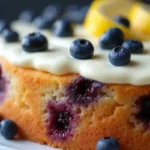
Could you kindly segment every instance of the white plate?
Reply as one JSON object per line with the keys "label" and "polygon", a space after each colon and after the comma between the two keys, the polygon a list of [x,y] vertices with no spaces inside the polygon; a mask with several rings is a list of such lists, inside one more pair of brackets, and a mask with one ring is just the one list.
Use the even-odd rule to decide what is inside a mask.
{"label": "white plate", "polygon": [[33,142],[20,140],[16,141],[18,140],[5,140],[1,135],[0,137],[0,150],[61,150],[59,149],[51,148],[47,146],[41,145],[38,144]]}

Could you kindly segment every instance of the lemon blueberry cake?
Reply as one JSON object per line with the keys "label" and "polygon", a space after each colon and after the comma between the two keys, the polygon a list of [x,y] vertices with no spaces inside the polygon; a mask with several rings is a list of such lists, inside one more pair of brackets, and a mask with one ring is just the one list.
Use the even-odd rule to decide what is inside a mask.
{"label": "lemon blueberry cake", "polygon": [[[3,21],[0,23],[2,34],[0,38],[0,60],[1,64],[0,75],[0,114],[3,119],[12,119],[1,121],[0,128],[1,133],[5,138],[10,139],[14,137],[17,132],[18,137],[44,144],[54,147],[69,150],[95,150],[93,149],[102,150],[146,150],[150,149],[150,79],[149,61],[150,55],[150,42],[144,42],[134,39],[126,39],[125,34],[122,29],[117,26],[109,28],[101,35],[100,39],[89,35],[81,26],[72,26],[68,20],[60,19],[55,22],[51,30],[37,30],[33,25],[17,21],[12,25],[13,29],[7,27],[7,23]],[[130,23],[126,17],[118,16],[114,18],[116,23],[122,24],[123,28],[130,28]],[[42,28],[46,29],[52,22],[45,22]],[[33,23],[39,25],[39,20]]]}

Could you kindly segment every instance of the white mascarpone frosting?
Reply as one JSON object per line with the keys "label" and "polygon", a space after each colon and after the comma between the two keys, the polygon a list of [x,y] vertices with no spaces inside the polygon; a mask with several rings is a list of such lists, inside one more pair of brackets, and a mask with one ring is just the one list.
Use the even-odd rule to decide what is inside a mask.
{"label": "white mascarpone frosting", "polygon": [[[45,52],[41,52],[29,53],[24,52],[22,47],[21,42],[13,43],[5,43],[1,37],[0,40],[0,56],[8,60],[11,64],[22,67],[31,68],[52,73],[58,75],[62,75],[70,73],[77,73],[85,77],[99,81],[105,83],[127,84],[140,85],[145,85],[150,84],[150,42],[143,43],[145,49],[143,54],[132,54],[131,61],[128,65],[124,66],[117,67],[110,64],[108,58],[109,50],[102,50],[98,45],[99,39],[94,38],[89,36],[81,27],[75,27],[75,36],[70,38],[59,38],[54,36],[48,31],[41,31],[47,38],[49,42],[49,50]],[[81,60],[75,59],[70,56],[70,46],[73,40],[80,38],[78,37],[87,39],[93,43],[95,49],[93,58],[86,60]],[[37,30],[30,25],[24,24],[18,22],[14,24],[14,28],[21,34],[21,38],[22,37]]]}

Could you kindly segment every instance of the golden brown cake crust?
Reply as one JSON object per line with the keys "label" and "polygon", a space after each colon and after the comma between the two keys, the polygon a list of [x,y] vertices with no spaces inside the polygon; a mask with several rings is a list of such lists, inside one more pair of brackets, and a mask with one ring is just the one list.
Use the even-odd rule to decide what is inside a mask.
{"label": "golden brown cake crust", "polygon": [[46,114],[45,106],[47,102],[45,99],[45,95],[51,91],[55,92],[59,89],[63,89],[76,78],[80,75],[74,74],[70,74],[62,76],[57,76],[52,74],[31,69],[25,69],[13,66],[10,63],[3,59],[0,59],[4,72],[11,83],[8,88],[11,92],[8,91],[8,95],[3,103],[0,107],[0,113],[2,117],[11,119],[15,121],[19,127],[20,132],[19,133],[20,137],[23,138],[44,144],[69,150],[94,150],[96,144],[99,139],[108,136],[116,137],[119,141],[121,146],[121,150],[146,150],[150,149],[150,129],[145,129],[143,124],[135,119],[134,115],[137,111],[137,108],[133,105],[135,105],[135,100],[139,97],[145,95],[150,95],[150,85],[142,86],[122,85],[108,84],[104,85],[103,94],[101,98],[96,102],[92,103],[87,107],[78,107],[78,113],[80,117],[76,122],[76,126],[73,132],[73,136],[64,141],[57,141],[53,140],[46,134],[46,130],[44,120],[45,112]]}

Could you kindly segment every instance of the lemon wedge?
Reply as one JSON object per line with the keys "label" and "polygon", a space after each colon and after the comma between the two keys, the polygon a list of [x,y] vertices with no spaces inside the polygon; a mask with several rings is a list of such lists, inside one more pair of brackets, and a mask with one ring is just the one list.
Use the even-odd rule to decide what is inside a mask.
{"label": "lemon wedge", "polygon": [[[115,27],[116,27],[120,28],[123,32],[125,36],[126,40],[128,38],[135,38],[141,40],[150,40],[150,36],[147,36],[143,34],[134,32],[128,28],[122,25],[115,23],[113,20],[116,15],[120,15],[128,17],[129,13],[134,5],[136,5],[137,4],[132,1],[126,0],[97,0],[93,2],[86,17],[84,24],[85,29],[93,36],[100,37],[104,32],[110,28]],[[134,18],[133,16],[132,20]]]}
{"label": "lemon wedge", "polygon": [[131,29],[136,32],[140,32],[138,33],[143,34],[149,36],[150,36],[150,7],[146,5],[143,5],[139,3],[136,4],[132,7],[130,12],[129,15],[130,20],[131,24]]}

